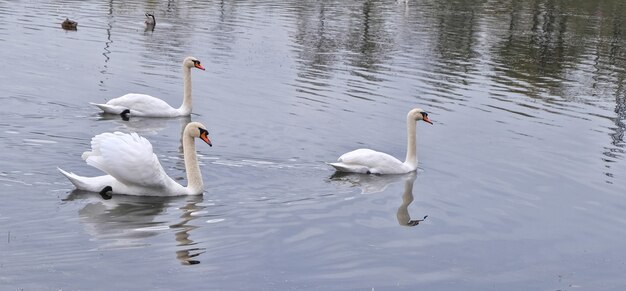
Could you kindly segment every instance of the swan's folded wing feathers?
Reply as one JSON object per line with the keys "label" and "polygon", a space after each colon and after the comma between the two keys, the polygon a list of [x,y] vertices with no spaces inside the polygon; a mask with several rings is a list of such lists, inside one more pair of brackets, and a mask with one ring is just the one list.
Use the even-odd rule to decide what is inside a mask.
{"label": "swan's folded wing feathers", "polygon": [[95,136],[92,140],[92,151],[83,154],[86,158],[88,164],[101,170],[112,176],[119,181],[125,184],[159,188],[164,186],[164,183],[168,180],[166,175],[156,156],[153,152],[151,142],[135,133],[127,134],[116,132],[114,133],[106,133]]}
{"label": "swan's folded wing feathers", "polygon": [[369,149],[359,149],[346,153],[339,157],[338,161],[348,164],[356,164],[363,165],[371,167],[376,166],[382,163],[397,162],[395,161],[399,161],[394,157],[385,153],[376,151]]}
{"label": "swan's folded wing feathers", "polygon": [[[338,161],[346,166],[359,168],[364,167],[368,168],[371,173],[392,173],[396,172],[398,168],[401,168],[403,163],[396,158],[388,154],[369,149],[358,149],[347,153],[339,157]],[[362,172],[359,170],[347,170],[351,171]]]}
{"label": "swan's folded wing feathers", "polygon": [[123,96],[110,100],[106,105],[118,106],[122,106],[131,110],[131,114],[140,114],[138,115],[146,114],[167,115],[174,109],[166,102],[158,98],[149,95],[143,94],[130,93]]}

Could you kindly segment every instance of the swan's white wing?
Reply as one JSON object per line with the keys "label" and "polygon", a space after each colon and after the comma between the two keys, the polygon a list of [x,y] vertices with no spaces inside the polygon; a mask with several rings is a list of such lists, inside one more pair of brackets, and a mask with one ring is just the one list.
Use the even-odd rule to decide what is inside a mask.
{"label": "swan's white wing", "polygon": [[160,188],[167,187],[171,179],[167,176],[159,162],[157,157],[153,152],[152,146],[148,140],[135,133],[127,134],[119,132],[107,133],[100,134],[92,138],[92,151],[83,153],[83,157],[88,164],[105,172],[113,177],[120,182],[129,186],[137,186],[153,188]]}
{"label": "swan's white wing", "polygon": [[137,94],[131,93],[109,100],[106,104],[107,106],[113,108],[125,108],[131,111],[130,115],[141,116],[149,116],[162,117],[171,116],[176,113],[176,109],[170,106],[169,104],[162,100],[152,96],[144,94]]}
{"label": "swan's white wing", "polygon": [[353,151],[346,153],[339,157],[338,161],[341,162],[351,164],[358,164],[366,166],[373,167],[383,165],[398,165],[403,163],[398,159],[388,154],[381,152],[376,151],[369,149],[358,149]]}
{"label": "swan's white wing", "polygon": [[379,174],[394,174],[407,172],[406,167],[403,163],[391,155],[369,149],[357,149],[340,156],[337,163],[331,163],[332,166],[341,171],[365,173],[369,172]]}

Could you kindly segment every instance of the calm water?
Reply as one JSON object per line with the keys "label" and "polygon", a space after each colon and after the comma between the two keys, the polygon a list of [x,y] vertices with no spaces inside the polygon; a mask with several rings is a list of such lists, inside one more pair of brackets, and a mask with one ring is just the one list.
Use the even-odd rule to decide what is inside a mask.
{"label": "calm water", "polygon": [[[625,290],[626,284],[626,169],[624,132],[626,127],[626,5],[619,1],[335,1],[0,1],[0,194],[0,290],[438,290]],[[114,130],[140,132],[151,141],[167,173],[186,184],[180,144],[181,127],[191,120],[207,124],[214,147],[198,146],[206,191],[202,197],[155,198],[117,196],[105,202],[97,194],[77,192],[55,167],[86,175],[100,174],[79,158],[95,134]],[[401,158],[405,156],[405,114],[416,105],[428,111],[435,125],[418,124],[419,169],[416,174],[384,177],[350,175],[337,177],[325,163],[358,146],[379,149]],[[189,54],[201,59],[207,71],[193,71],[194,115],[189,119],[134,119],[104,118],[87,102],[100,102],[131,92],[153,94],[178,107],[182,98],[181,60]],[[154,12],[158,21],[154,31],[144,31],[144,12]],[[78,21],[78,31],[63,31],[59,25],[66,16]],[[429,217],[412,228],[408,221]]]}

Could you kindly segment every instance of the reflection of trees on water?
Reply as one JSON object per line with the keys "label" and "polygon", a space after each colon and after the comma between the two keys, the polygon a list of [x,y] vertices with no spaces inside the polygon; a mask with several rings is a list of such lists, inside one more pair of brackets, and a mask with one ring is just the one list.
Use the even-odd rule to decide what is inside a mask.
{"label": "reflection of trees on water", "polygon": [[356,2],[351,5],[341,5],[333,1],[311,2],[301,2],[293,8],[297,12],[296,23],[296,31],[293,37],[294,41],[299,45],[296,51],[300,65],[298,76],[298,91],[307,91],[304,93],[316,95],[312,88],[319,90],[328,85],[319,80],[329,80],[332,76],[333,65],[341,60],[350,64],[350,70],[349,74],[357,77],[348,79],[348,90],[347,95],[363,99],[369,99],[363,94],[374,94],[362,88],[368,86],[362,83],[378,83],[383,81],[379,76],[380,71],[385,69],[384,63],[390,56],[393,45],[391,33],[388,28],[388,7],[385,3],[369,0],[362,3]]}
{"label": "reflection of trees on water", "polygon": [[206,16],[205,20],[208,20],[201,25],[207,27],[207,34],[210,35],[209,43],[218,54],[211,56],[213,62],[227,62],[232,59],[232,48],[236,43],[236,37],[238,34],[236,30],[236,25],[239,20],[238,7],[239,3],[235,1],[227,1],[221,0],[207,8],[213,11],[211,16]]}
{"label": "reflection of trees on water", "polygon": [[567,26],[567,14],[561,13],[563,7],[555,7],[555,1],[549,0],[543,6],[539,1],[535,2],[532,12],[532,24],[530,41],[527,47],[530,48],[532,58],[531,59],[534,64],[531,68],[537,70],[536,75],[543,76],[552,74],[556,75],[561,73],[565,64],[564,53],[565,48],[564,37]]}
{"label": "reflection of trees on water", "polygon": [[434,39],[434,49],[437,60],[433,71],[439,75],[442,79],[427,81],[435,87],[448,91],[443,97],[448,96],[458,84],[467,85],[468,79],[468,75],[476,64],[472,59],[478,57],[475,46],[476,46],[478,34],[477,25],[478,18],[476,14],[481,8],[482,5],[472,1],[460,0],[458,1],[442,1],[433,3],[437,10],[435,17],[432,21],[436,31],[432,36]]}
{"label": "reflection of trees on water", "polygon": [[[508,22],[507,34],[492,46],[493,57],[497,65],[494,70],[503,73],[494,75],[494,82],[503,84],[507,88],[519,88],[518,92],[531,98],[543,100],[548,105],[556,99],[602,107],[615,100],[615,117],[610,117],[615,125],[611,130],[611,146],[604,148],[607,169],[616,157],[624,154],[624,136],[626,112],[624,102],[625,95],[624,88],[626,57],[623,50],[624,40],[622,29],[623,20],[626,15],[626,7],[619,1],[586,2],[576,1],[574,3],[551,0],[538,0],[530,2],[511,1],[505,4],[508,16],[499,20]],[[578,86],[571,86],[574,81]],[[607,171],[606,176],[613,175]]]}
{"label": "reflection of trees on water", "polygon": [[330,98],[322,93],[328,91],[329,81],[332,77],[332,69],[339,58],[338,54],[344,37],[337,24],[343,13],[338,13],[335,5],[331,5],[326,1],[304,1],[294,7],[296,24],[293,39],[297,46],[295,50],[299,69],[295,85],[296,96],[306,103],[312,100],[325,103],[324,98]]}
{"label": "reflection of trees on water", "polygon": [[611,1],[603,5],[591,6],[598,19],[590,29],[595,33],[593,51],[588,54],[594,55],[593,66],[593,75],[591,83],[591,94],[594,99],[607,100],[614,99],[615,104],[613,109],[615,116],[609,117],[614,124],[610,129],[611,144],[605,147],[604,156],[606,170],[605,175],[609,177],[613,176],[610,169],[617,158],[624,157],[625,149],[624,133],[626,128],[626,93],[624,89],[626,73],[626,52],[623,48],[625,41],[622,28],[624,16],[626,18],[625,6]]}
{"label": "reflection of trees on water", "polygon": [[337,52],[341,44],[341,37],[337,30],[333,30],[332,22],[336,21],[329,12],[325,2],[313,2],[305,1],[297,9],[296,30],[294,37],[295,42],[299,44],[298,56],[297,61],[301,62],[302,69],[298,74],[299,78],[309,79],[330,79],[330,74],[328,71],[337,60]]}
{"label": "reflection of trees on water", "polygon": [[376,76],[379,71],[383,69],[384,61],[389,55],[393,46],[392,39],[390,32],[387,26],[386,11],[386,4],[378,1],[367,0],[363,3],[360,9],[351,14],[350,19],[350,30],[346,44],[347,49],[353,53],[349,55],[350,62],[355,69],[351,73],[369,81],[378,82],[382,81]]}
{"label": "reflection of trees on water", "polygon": [[[616,158],[623,157],[626,152],[624,148],[626,144],[624,138],[624,133],[626,129],[626,91],[624,87],[626,74],[623,69],[626,68],[626,52],[623,48],[624,42],[624,37],[622,28],[623,22],[623,17],[626,16],[622,10],[621,12],[613,11],[614,15],[610,18],[611,23],[607,25],[611,31],[609,40],[604,49],[609,51],[604,54],[598,54],[598,56],[606,55],[608,60],[605,62],[612,65],[611,69],[620,68],[614,72],[610,69],[602,73],[600,69],[596,70],[598,75],[615,75],[615,92],[613,93],[615,97],[615,106],[614,111],[616,115],[612,120],[616,127],[611,128],[612,132],[610,135],[612,139],[611,143],[612,147],[607,147],[604,153],[607,157],[606,162],[606,168],[611,168],[611,164]],[[605,174],[610,177],[612,177],[611,171],[607,171]],[[600,80],[599,76],[594,80]]]}
{"label": "reflection of trees on water", "polygon": [[468,61],[477,56],[475,49],[477,34],[477,19],[475,10],[481,9],[480,5],[476,5],[475,1],[444,1],[435,3],[436,8],[438,12],[433,20],[435,26],[438,32],[435,36],[435,50],[441,57],[446,64],[454,67],[452,69],[462,68]]}
{"label": "reflection of trees on water", "polygon": [[[565,42],[568,31],[568,15],[563,13],[564,9],[552,0],[545,1],[534,1],[528,8],[518,1],[512,1],[508,4],[509,23],[504,27],[508,27],[507,34],[501,43],[496,44],[493,51],[495,60],[498,64],[497,71],[501,71],[506,78],[499,75],[495,75],[495,81],[513,88],[524,86],[521,90],[531,98],[541,98],[541,88],[552,89],[552,94],[562,96],[561,86],[565,67],[569,64],[567,60],[576,59],[582,52],[580,47]],[[519,81],[523,81],[521,86]]]}
{"label": "reflection of trees on water", "polygon": [[[615,127],[611,128],[612,132],[610,135],[612,139],[611,143],[612,147],[605,147],[606,151],[604,153],[607,158],[605,159],[606,163],[606,168],[611,168],[611,163],[616,162],[613,160],[618,158],[623,157],[626,152],[625,148],[626,144],[624,138],[624,134],[626,126],[626,96],[623,92],[620,94],[616,95],[616,103],[615,110],[616,116],[613,120]],[[608,171],[604,174],[610,177],[613,176],[611,172],[607,170]],[[623,78],[621,81],[624,82]]]}
{"label": "reflection of trees on water", "polygon": [[[303,73],[313,73],[330,69],[330,65],[337,61],[340,54],[343,50],[348,50],[344,55],[355,69],[352,73],[370,81],[380,81],[373,76],[381,69],[393,46],[391,34],[387,25],[388,8],[385,3],[369,0],[362,3],[356,3],[352,6],[343,6],[333,2],[303,2],[295,7],[297,15],[294,41],[300,46],[298,54],[303,65]],[[364,70],[367,74],[362,73]]]}

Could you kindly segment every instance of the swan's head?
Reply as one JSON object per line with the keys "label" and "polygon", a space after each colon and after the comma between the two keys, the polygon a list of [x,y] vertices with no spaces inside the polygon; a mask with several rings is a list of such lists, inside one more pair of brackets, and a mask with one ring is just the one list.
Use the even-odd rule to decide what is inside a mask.
{"label": "swan's head", "polygon": [[200,60],[199,60],[196,58],[191,56],[184,59],[183,64],[184,67],[190,68],[194,67],[202,70],[206,70],[205,69],[201,64]]}
{"label": "swan's head", "polygon": [[416,121],[421,120],[428,123],[433,124],[431,120],[429,119],[428,115],[425,111],[420,108],[415,108],[408,112],[408,118],[412,119]]}
{"label": "swan's head", "polygon": [[186,125],[184,132],[188,135],[195,138],[199,138],[212,147],[212,144],[208,137],[209,133],[205,126],[202,124],[198,122],[192,122]]}

